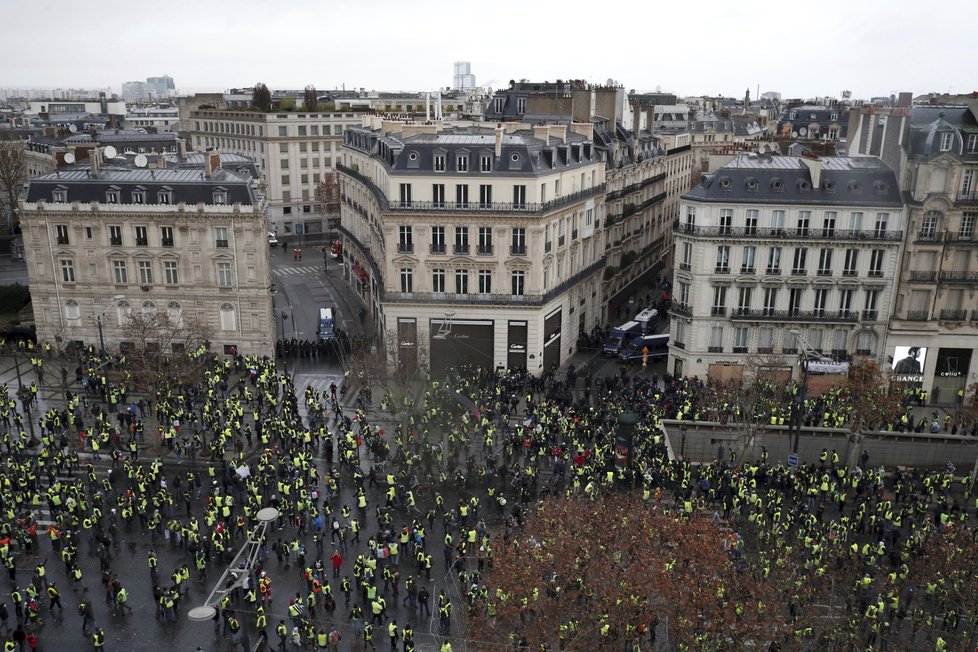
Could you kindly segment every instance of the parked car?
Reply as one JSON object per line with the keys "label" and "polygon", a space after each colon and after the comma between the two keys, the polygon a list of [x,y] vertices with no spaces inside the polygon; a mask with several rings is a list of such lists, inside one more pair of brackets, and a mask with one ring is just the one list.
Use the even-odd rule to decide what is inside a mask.
{"label": "parked car", "polygon": [[268,242],[270,247],[277,247],[279,243],[276,234],[272,232],[268,232]]}

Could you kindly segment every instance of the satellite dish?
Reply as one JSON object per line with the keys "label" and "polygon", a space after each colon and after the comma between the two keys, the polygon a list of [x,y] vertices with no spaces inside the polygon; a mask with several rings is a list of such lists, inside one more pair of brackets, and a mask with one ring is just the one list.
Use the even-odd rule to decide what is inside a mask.
{"label": "satellite dish", "polygon": [[69,124],[68,128],[69,132],[74,133],[75,133],[79,130],[75,124]]}
{"label": "satellite dish", "polygon": [[75,161],[75,156],[74,154],[69,152],[64,155],[64,162],[67,164],[73,164]]}
{"label": "satellite dish", "polygon": [[113,146],[109,145],[104,148],[104,155],[107,159],[111,159],[117,157],[117,149]]}
{"label": "satellite dish", "polygon": [[803,127],[799,128],[798,132],[801,136],[805,136],[807,133],[807,128]]}
{"label": "satellite dish", "polygon": [[796,131],[792,131],[791,136],[794,137],[798,137],[798,132]]}
{"label": "satellite dish", "polygon": [[139,168],[145,168],[148,162],[147,157],[143,154],[139,154],[135,156],[134,162],[135,166]]}

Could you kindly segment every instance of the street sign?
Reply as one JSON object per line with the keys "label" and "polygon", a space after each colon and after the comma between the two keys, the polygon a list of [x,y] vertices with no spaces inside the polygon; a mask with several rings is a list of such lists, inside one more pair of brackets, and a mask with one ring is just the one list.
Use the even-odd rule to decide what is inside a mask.
{"label": "street sign", "polygon": [[799,459],[797,454],[790,454],[788,458],[788,465],[791,467],[797,467],[798,465]]}

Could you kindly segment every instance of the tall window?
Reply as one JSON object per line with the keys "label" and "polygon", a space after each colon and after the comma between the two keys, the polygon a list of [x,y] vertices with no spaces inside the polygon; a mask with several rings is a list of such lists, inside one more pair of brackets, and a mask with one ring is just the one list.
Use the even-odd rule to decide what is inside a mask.
{"label": "tall window", "polygon": [[732,229],[733,211],[732,209],[721,209],[719,216],[719,235],[730,235]]}
{"label": "tall window", "polygon": [[403,293],[413,293],[413,270],[409,268],[402,268],[400,271],[400,291]]}
{"label": "tall window", "polygon": [[937,232],[940,218],[942,214],[938,211],[931,210],[926,212],[923,216],[919,235],[921,239],[930,240],[935,239]]}
{"label": "tall window", "polygon": [[789,314],[792,316],[797,316],[800,312],[801,302],[803,290],[796,288],[789,289]]}
{"label": "tall window", "polygon": [[456,157],[456,170],[459,172],[467,172],[468,168],[468,160],[467,156],[460,155]]}
{"label": "tall window", "polygon": [[828,211],[823,214],[822,237],[834,237],[837,217],[837,212],[833,211]]}
{"label": "tall window", "polygon": [[137,262],[140,285],[146,286],[147,285],[152,285],[153,281],[151,261],[141,260]]}
{"label": "tall window", "polygon": [[962,217],[961,222],[961,227],[959,235],[961,238],[970,239],[974,236],[975,230],[976,220],[978,220],[978,213],[972,212],[965,212]]}
{"label": "tall window", "polygon": [[751,305],[752,293],[752,288],[748,286],[743,286],[738,289],[738,313],[743,315],[749,313]]}
{"label": "tall window", "polygon": [[164,247],[173,247],[174,245],[173,228],[169,226],[163,226],[160,231],[161,235],[161,245]]}
{"label": "tall window", "polygon": [[478,235],[479,239],[478,244],[478,254],[488,255],[493,253],[492,238],[492,227],[479,227]]}
{"label": "tall window", "polygon": [[965,195],[970,195],[975,189],[976,171],[973,169],[967,169],[963,171],[962,176],[960,190],[960,194]]}
{"label": "tall window", "polygon": [[753,274],[755,271],[755,265],[756,247],[752,245],[743,247],[742,256],[742,265],[740,270],[742,274]]}
{"label": "tall window", "polygon": [[874,277],[881,277],[883,274],[883,268],[885,257],[885,250],[877,249],[871,252],[869,276]]}
{"label": "tall window", "polygon": [[770,247],[766,271],[767,275],[780,275],[781,271],[781,257],[782,251],[781,247]]}
{"label": "tall window", "polygon": [[119,285],[123,285],[128,283],[127,265],[125,260],[113,260],[113,275],[115,284]]}
{"label": "tall window", "polygon": [[65,317],[69,325],[74,326],[81,326],[81,312],[80,305],[76,299],[68,299],[65,303]]}
{"label": "tall window", "polygon": [[526,253],[526,230],[522,227],[515,227],[512,230],[511,254],[516,255],[521,255]]}
{"label": "tall window", "polygon": [[446,244],[445,243],[445,226],[433,226],[431,229],[431,253],[436,254],[445,253]]}
{"label": "tall window", "polygon": [[56,225],[56,236],[57,244],[62,245],[66,245],[70,244],[69,237],[69,232],[68,225]]}
{"label": "tall window", "polygon": [[862,229],[863,219],[863,212],[857,211],[855,212],[850,212],[849,217],[849,229],[853,231],[859,231]]}
{"label": "tall window", "polygon": [[723,328],[718,326],[713,326],[711,329],[711,337],[710,341],[709,352],[723,352]]}
{"label": "tall window", "polygon": [[232,264],[229,262],[217,262],[217,282],[219,286],[232,286]]}
{"label": "tall window", "polygon": [[69,259],[61,259],[60,263],[62,274],[62,280],[66,283],[75,283],[75,274],[73,260]]}
{"label": "tall window", "polygon": [[215,246],[219,248],[226,248],[229,246],[228,233],[228,227],[214,227],[215,241]]}
{"label": "tall window", "polygon": [[824,316],[827,302],[828,290],[824,288],[816,288],[814,296],[814,316],[819,317]]}
{"label": "tall window", "polygon": [[400,225],[399,230],[398,251],[402,253],[409,253],[413,252],[413,228],[409,225]]}
{"label": "tall window", "polygon": [[773,328],[767,327],[759,328],[758,335],[758,353],[771,353],[773,349],[773,335],[774,333]]}
{"label": "tall window", "polygon": [[459,206],[463,208],[467,207],[468,203],[468,185],[462,184],[456,184],[456,202]]}
{"label": "tall window", "polygon": [[492,186],[488,184],[480,184],[480,207],[487,207],[491,206],[492,202]]}
{"label": "tall window", "polygon": [[412,201],[412,184],[408,183],[399,183],[399,189],[400,203],[403,205],[410,205]]}
{"label": "tall window", "polygon": [[889,213],[883,212],[876,213],[876,220],[874,228],[874,237],[878,238],[882,238],[886,235]]}
{"label": "tall window", "polygon": [[953,136],[951,132],[941,132],[940,135],[940,141],[939,146],[941,152],[950,151],[952,148]]}
{"label": "tall window", "polygon": [[749,333],[747,327],[736,327],[734,334],[734,353],[747,353],[748,347],[748,337]]}
{"label": "tall window", "polygon": [[712,313],[715,316],[723,316],[726,312],[726,294],[727,288],[724,286],[716,286],[714,290]]}
{"label": "tall window", "polygon": [[846,251],[843,272],[843,276],[857,276],[858,258],[859,249],[847,249]]}
{"label": "tall window", "polygon": [[446,284],[446,274],[445,269],[437,268],[432,270],[432,291],[435,293],[444,293]]}
{"label": "tall window", "polygon": [[745,235],[755,235],[757,231],[757,227],[759,211],[756,209],[749,209],[746,211],[745,222]]}
{"label": "tall window", "polygon": [[524,206],[526,203],[526,185],[514,185],[513,190],[513,201],[514,205],[520,206]]}
{"label": "tall window", "polygon": [[165,284],[174,285],[178,284],[178,276],[177,261],[164,261],[163,265]]}
{"label": "tall window", "polygon": [[220,329],[223,331],[234,331],[237,327],[236,312],[232,303],[223,303],[220,307]]}
{"label": "tall window", "polygon": [[795,248],[792,269],[792,275],[806,275],[807,248],[798,247],[800,248]]}
{"label": "tall window", "polygon": [[680,282],[679,285],[679,302],[682,306],[689,307],[690,303],[690,283]]}
{"label": "tall window", "polygon": [[730,245],[721,245],[717,247],[716,264],[715,273],[729,273]]}
{"label": "tall window", "polygon": [[455,273],[455,294],[468,294],[468,270],[462,269],[457,269]]}
{"label": "tall window", "polygon": [[782,234],[784,229],[785,217],[785,210],[772,210],[772,229],[775,234]]}
{"label": "tall window", "polygon": [[166,313],[171,324],[178,327],[183,325],[183,314],[181,305],[175,301],[171,301],[167,303]]}
{"label": "tall window", "polygon": [[432,200],[435,207],[443,207],[445,203],[445,184],[433,184],[432,189]]}
{"label": "tall window", "polygon": [[486,155],[480,155],[480,172],[492,172],[492,156]]}
{"label": "tall window", "polygon": [[479,270],[478,274],[479,294],[491,294],[492,290],[491,285],[491,280],[492,274],[490,270]]}
{"label": "tall window", "polygon": [[852,308],[852,303],[853,289],[844,289],[840,291],[840,298],[839,307],[840,315],[844,317],[848,317]]}
{"label": "tall window", "polygon": [[680,265],[680,269],[689,271],[691,269],[692,249],[692,243],[688,242],[683,242],[682,258]]}
{"label": "tall window", "polygon": [[115,246],[122,246],[122,231],[121,226],[109,226],[109,235],[110,245]]}
{"label": "tall window", "polygon": [[805,236],[809,235],[810,222],[811,218],[811,211],[799,211],[797,221],[797,234],[801,236]]}
{"label": "tall window", "polygon": [[832,274],[831,265],[832,267],[832,258],[833,250],[829,248],[821,248],[819,254],[819,258],[817,274],[820,276],[828,276]]}
{"label": "tall window", "polygon": [[764,304],[763,308],[765,316],[773,316],[776,309],[778,293],[778,289],[769,287],[764,289]]}
{"label": "tall window", "polygon": [[695,226],[696,218],[696,208],[692,206],[687,206],[686,217],[686,225],[691,227]]}
{"label": "tall window", "polygon": [[456,227],[455,232],[455,246],[454,253],[459,254],[468,254],[469,252],[468,227]]}
{"label": "tall window", "polygon": [[445,155],[434,155],[434,170],[440,172],[445,170]]}
{"label": "tall window", "polygon": [[513,272],[511,276],[512,288],[512,294],[516,296],[522,296],[525,292],[525,272],[518,270]]}

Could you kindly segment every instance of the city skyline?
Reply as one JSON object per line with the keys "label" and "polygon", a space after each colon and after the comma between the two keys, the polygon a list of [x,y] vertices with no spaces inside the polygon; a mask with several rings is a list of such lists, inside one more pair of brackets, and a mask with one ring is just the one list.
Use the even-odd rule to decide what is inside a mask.
{"label": "city skyline", "polygon": [[[831,0],[817,6],[818,15],[838,21],[827,26],[817,16],[773,17],[767,4],[755,2],[696,7],[626,2],[608,16],[608,31],[589,19],[593,6],[574,0],[564,3],[557,12],[504,0],[487,11],[472,5],[452,5],[450,15],[443,5],[428,1],[407,5],[389,0],[375,0],[370,4],[383,21],[366,22],[362,4],[341,0],[323,6],[304,0],[278,6],[270,16],[264,3],[243,0],[230,15],[219,6],[178,0],[166,14],[131,7],[125,12],[106,12],[97,16],[104,36],[99,44],[79,43],[73,22],[45,24],[45,48],[35,47],[36,35],[24,27],[38,11],[38,3],[12,0],[6,11],[18,20],[5,21],[0,30],[9,52],[31,52],[17,67],[0,73],[0,87],[109,87],[118,92],[123,82],[165,73],[174,77],[178,91],[195,92],[250,86],[260,81],[272,88],[337,88],[397,91],[425,91],[451,86],[453,61],[470,61],[479,85],[502,88],[513,78],[537,81],[580,79],[599,85],[612,78],[628,90],[742,97],[745,91],[780,91],[783,97],[837,97],[844,88],[863,99],[902,91],[970,93],[967,65],[975,56],[969,39],[949,37],[947,24],[921,16],[904,0],[888,3],[884,15],[876,5]],[[953,15],[962,35],[976,22],[963,0],[952,0],[942,15]],[[636,36],[614,35],[614,25],[632,25]],[[927,56],[914,56],[913,43],[927,43]],[[259,25],[267,35],[255,36]],[[242,54],[251,45],[257,53]]]}

